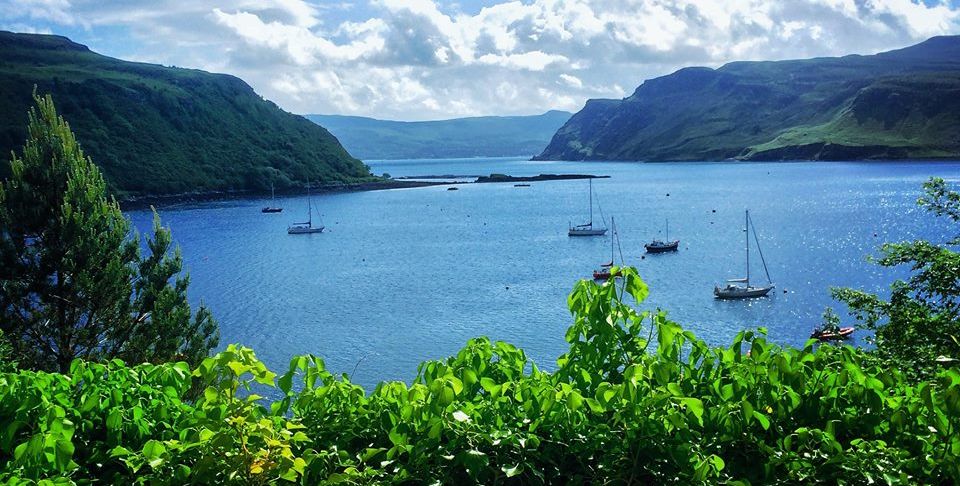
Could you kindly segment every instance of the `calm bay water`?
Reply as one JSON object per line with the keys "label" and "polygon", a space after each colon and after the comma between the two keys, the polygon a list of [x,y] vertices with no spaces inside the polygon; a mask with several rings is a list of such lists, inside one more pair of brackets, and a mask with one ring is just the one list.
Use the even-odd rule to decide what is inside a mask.
{"label": "calm bay water", "polygon": [[[190,298],[208,304],[221,324],[222,342],[249,345],[275,371],[284,370],[292,355],[311,353],[322,356],[331,370],[350,374],[353,380],[369,388],[381,380],[412,380],[419,362],[453,355],[470,337],[483,335],[520,345],[539,366],[549,369],[567,346],[562,337],[571,320],[565,298],[577,279],[589,277],[593,267],[609,259],[610,238],[568,238],[567,225],[587,218],[587,180],[536,182],[522,189],[509,184],[461,185],[459,192],[437,187],[314,196],[329,232],[313,235],[286,235],[286,225],[306,217],[305,197],[280,198],[283,214],[260,214],[267,201],[253,199],[159,208],[161,216],[181,248],[191,277]],[[828,304],[833,306],[827,289],[833,284],[883,292],[891,279],[904,273],[879,268],[864,261],[882,242],[927,238],[941,242],[949,236],[949,228],[915,206],[922,182],[932,175],[960,181],[960,163],[691,163],[663,164],[531,162],[515,158],[367,162],[375,172],[394,175],[587,173],[612,176],[593,183],[604,217],[615,216],[626,263],[635,265],[652,290],[644,308],[666,308],[673,319],[712,344],[725,345],[741,329],[767,326],[772,341],[800,346]],[[747,301],[716,301],[712,295],[713,284],[744,273],[743,209],[750,208],[776,290],[770,298]],[[682,239],[679,253],[644,257],[643,243],[661,235],[668,217],[671,237]],[[128,213],[141,233],[150,229],[151,216],[147,210]],[[751,275],[763,275],[757,260]]]}

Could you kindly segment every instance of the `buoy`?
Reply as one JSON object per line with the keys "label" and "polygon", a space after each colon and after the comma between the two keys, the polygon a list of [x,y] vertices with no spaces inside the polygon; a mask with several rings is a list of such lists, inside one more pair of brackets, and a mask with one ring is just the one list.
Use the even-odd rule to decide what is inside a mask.
{"label": "buoy", "polygon": [[670,195],[670,193],[667,193],[666,196],[669,197]]}
{"label": "buoy", "polygon": [[783,292],[784,294],[788,293],[787,289],[784,289]]}
{"label": "buoy", "polygon": [[641,256],[641,259],[645,259],[645,256]]}
{"label": "buoy", "polygon": [[712,212],[715,213],[716,213],[716,209],[713,209]]}
{"label": "buoy", "polygon": [[505,286],[505,289],[509,290],[510,287],[509,286]]}

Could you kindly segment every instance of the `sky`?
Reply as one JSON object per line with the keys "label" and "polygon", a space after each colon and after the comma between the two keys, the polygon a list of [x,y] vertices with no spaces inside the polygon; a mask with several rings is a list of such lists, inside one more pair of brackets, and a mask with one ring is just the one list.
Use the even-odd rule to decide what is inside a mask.
{"label": "sky", "polygon": [[907,46],[936,35],[960,34],[960,0],[466,0],[189,0],[0,0],[0,30],[60,34],[111,57],[232,74],[243,79],[264,97],[293,113],[346,114],[398,120],[444,119],[464,116],[537,114],[552,109],[578,111],[589,98],[624,98],[645,80],[691,65],[716,67],[734,60],[770,60],[871,53]]}

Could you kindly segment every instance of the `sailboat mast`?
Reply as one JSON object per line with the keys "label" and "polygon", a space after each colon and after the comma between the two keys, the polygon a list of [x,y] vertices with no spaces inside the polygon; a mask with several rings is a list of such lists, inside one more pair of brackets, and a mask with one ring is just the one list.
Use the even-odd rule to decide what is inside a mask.
{"label": "sailboat mast", "polygon": [[592,229],[592,179],[593,178],[589,179],[589,210],[590,212],[589,223]]}
{"label": "sailboat mast", "polygon": [[765,259],[762,252],[762,249],[759,243],[759,239],[756,232],[755,223],[754,225],[750,219],[751,229],[755,240],[758,247],[758,253],[761,259],[763,266],[767,279],[768,284],[772,283],[772,279],[770,277],[768,268],[765,262]]}
{"label": "sailboat mast", "polygon": [[745,217],[745,228],[746,256],[746,285],[749,289],[750,270],[749,255],[750,257],[749,246],[749,210],[746,210]]}
{"label": "sailboat mast", "polygon": [[312,226],[312,204],[310,194],[310,184],[309,180],[307,185],[308,205],[308,224],[311,228]]}
{"label": "sailboat mast", "polygon": [[614,219],[615,218],[611,217],[611,258],[610,263],[613,264],[614,260],[614,239],[616,235],[616,229]]}
{"label": "sailboat mast", "polygon": [[275,195],[274,184],[275,183],[271,182],[271,200],[272,202],[275,198]]}

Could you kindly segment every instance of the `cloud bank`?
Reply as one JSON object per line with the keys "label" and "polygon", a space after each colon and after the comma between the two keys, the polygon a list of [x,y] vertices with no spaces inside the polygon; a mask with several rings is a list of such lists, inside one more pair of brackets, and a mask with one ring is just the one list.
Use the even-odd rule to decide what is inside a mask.
{"label": "cloud bank", "polygon": [[63,33],[108,55],[234,74],[246,80],[263,96],[296,113],[337,113],[412,120],[488,114],[530,114],[553,109],[578,110],[588,98],[627,96],[641,81],[690,65],[716,66],[734,60],[767,60],[874,52],[905,46],[935,35],[960,33],[960,5],[953,1],[925,0],[807,0],[769,1],[749,0],[567,0],[489,1],[471,8],[429,0],[377,0],[336,3],[299,0],[219,1],[128,0],[123,2],[88,0],[0,0],[0,26],[14,30]]}

